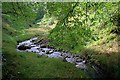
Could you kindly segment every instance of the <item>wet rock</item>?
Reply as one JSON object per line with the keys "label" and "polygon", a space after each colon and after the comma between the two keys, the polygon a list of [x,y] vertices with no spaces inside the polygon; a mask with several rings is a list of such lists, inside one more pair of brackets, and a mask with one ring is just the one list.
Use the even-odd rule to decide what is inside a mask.
{"label": "wet rock", "polygon": [[76,54],[75,57],[77,57],[81,58],[81,55]]}
{"label": "wet rock", "polygon": [[31,38],[30,41],[35,40],[39,37],[33,37],[35,38]]}
{"label": "wet rock", "polygon": [[40,48],[46,48],[46,45],[41,45]]}
{"label": "wet rock", "polygon": [[22,45],[18,46],[19,51],[20,50],[24,50],[32,48],[29,46]]}
{"label": "wet rock", "polygon": [[49,42],[49,39],[45,38],[47,39],[42,39],[37,42],[38,43],[43,44],[47,44],[45,43]]}
{"label": "wet rock", "polygon": [[35,46],[34,48],[36,49],[40,49],[40,46]]}
{"label": "wet rock", "polygon": [[51,50],[48,48],[42,48],[43,52],[44,50],[46,54],[50,54],[49,51]]}
{"label": "wet rock", "polygon": [[49,52],[51,55],[54,51],[55,50],[50,50]]}
{"label": "wet rock", "polygon": [[86,58],[88,60],[92,58],[88,55]]}
{"label": "wet rock", "polygon": [[76,62],[82,62],[84,60],[80,58],[76,58]]}
{"label": "wet rock", "polygon": [[62,52],[62,49],[58,49],[57,51]]}
{"label": "wet rock", "polygon": [[45,53],[45,50],[42,50],[40,51]]}
{"label": "wet rock", "polygon": [[67,55],[66,53],[62,53],[61,55],[64,59],[65,57],[66,59]]}
{"label": "wet rock", "polygon": [[75,59],[71,57],[72,58],[66,58],[66,61],[71,63],[75,62]]}
{"label": "wet rock", "polygon": [[53,52],[53,53],[48,55],[48,57],[53,58],[61,58],[62,57],[60,52]]}
{"label": "wet rock", "polygon": [[55,49],[54,48],[54,52],[57,52],[59,50]]}
{"label": "wet rock", "polygon": [[70,58],[72,56],[69,52],[68,54],[67,52],[66,57]]}
{"label": "wet rock", "polygon": [[46,51],[50,51],[50,49],[48,48],[42,48],[42,50]]}
{"label": "wet rock", "polygon": [[24,51],[28,52],[32,52],[32,50],[31,49],[27,49]]}
{"label": "wet rock", "polygon": [[53,49],[55,48],[52,46],[47,46],[48,48]]}
{"label": "wet rock", "polygon": [[33,53],[34,52],[38,53],[39,51],[39,47],[33,47],[30,49]]}
{"label": "wet rock", "polygon": [[37,41],[37,43],[41,43],[43,39],[41,39]]}
{"label": "wet rock", "polygon": [[19,46],[23,45],[28,46],[34,43],[30,42],[30,40],[25,40],[27,41],[24,41],[20,43],[19,43],[18,47]]}
{"label": "wet rock", "polygon": [[80,63],[77,63],[76,67],[82,69],[86,69],[87,68],[85,64],[82,62],[78,62]]}
{"label": "wet rock", "polygon": [[31,40],[31,42],[35,42],[35,40]]}
{"label": "wet rock", "polygon": [[81,62],[85,64],[87,62],[84,60]]}
{"label": "wet rock", "polygon": [[33,44],[29,46],[34,47],[37,46]]}
{"label": "wet rock", "polygon": [[81,56],[81,57],[84,61],[86,59],[85,56]]}
{"label": "wet rock", "polygon": [[46,54],[45,53],[41,51],[37,54],[42,55]]}
{"label": "wet rock", "polygon": [[66,51],[64,50],[61,51],[64,53],[66,53]]}
{"label": "wet rock", "polygon": [[46,51],[46,54],[52,54],[48,51]]}

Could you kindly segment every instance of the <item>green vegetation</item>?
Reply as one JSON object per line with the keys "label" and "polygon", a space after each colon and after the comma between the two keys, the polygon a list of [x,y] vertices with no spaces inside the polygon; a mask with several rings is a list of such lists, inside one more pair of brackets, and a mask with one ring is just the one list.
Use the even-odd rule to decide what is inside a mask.
{"label": "green vegetation", "polygon": [[39,36],[39,39],[47,38],[51,41],[46,45],[50,45],[56,47],[54,48],[63,49],[73,53],[85,55],[86,54],[90,55],[92,62],[93,60],[96,64],[100,64],[101,66],[109,76],[114,78],[118,78],[120,73],[120,55],[118,49],[119,45],[118,44],[120,32],[119,33],[120,27],[120,11],[118,10],[120,6],[119,7],[119,2],[114,3],[110,2],[109,3],[97,2],[87,2],[89,3],[83,2],[55,2],[51,3],[51,2],[46,3],[18,2],[13,3],[15,2],[8,3],[10,2],[4,2],[2,8],[2,40],[3,72],[3,79],[20,78],[87,78],[91,77],[82,70],[76,68],[73,64],[65,62],[64,62],[60,59],[48,58],[45,56],[40,56],[34,53],[22,52],[17,52],[16,49],[17,42],[20,42],[33,37],[35,36]]}
{"label": "green vegetation", "polygon": [[[100,67],[102,67],[106,70],[107,74],[111,77],[117,78],[119,77],[118,75],[120,71],[119,69],[120,65],[119,63],[120,59],[118,48],[119,47],[118,42],[120,38],[119,39],[119,35],[120,25],[119,26],[120,21],[119,14],[120,16],[119,10],[118,8],[120,7],[118,4],[120,3],[103,3],[101,2],[97,3],[93,2],[89,2],[87,3],[68,3],[64,4],[60,3],[53,3],[53,5],[52,7],[56,9],[55,11],[51,9],[50,10],[49,12],[51,13],[51,11],[53,15],[57,13],[59,15],[58,19],[59,21],[55,28],[52,30],[50,32],[49,36],[48,36],[51,41],[49,44],[61,49],[61,48],[69,51],[74,53],[81,54],[86,54],[90,55],[95,62],[97,64],[99,64],[104,65]],[[61,4],[64,6],[70,5],[69,6],[69,7],[64,8],[65,10],[59,9]],[[60,15],[63,12],[64,12],[63,15]]]}
{"label": "green vegetation", "polygon": [[[62,60],[60,59],[48,58],[44,56],[42,57],[34,53],[22,52],[17,52],[16,49],[17,41],[22,41],[30,38],[38,34],[41,34],[42,37],[43,32],[39,31],[39,33],[35,33],[35,30],[32,34],[32,31],[31,34],[28,32],[27,32],[23,35],[21,34],[17,36],[13,36],[13,37],[10,35],[6,33],[9,33],[9,30],[5,31],[7,30],[3,29],[3,49],[2,47],[3,53],[3,57],[7,60],[3,60],[3,79],[18,78],[49,78],[75,78],[90,77],[85,75],[85,72],[82,71],[76,68],[75,67],[74,65],[66,62],[62,62]],[[3,27],[6,27],[7,29],[7,24],[8,26],[10,24],[8,24],[7,23],[2,25],[6,25],[6,26]],[[11,27],[10,27],[8,28],[13,28]],[[15,33],[12,34],[15,35]],[[12,33],[11,29],[10,30]]]}
{"label": "green vegetation", "polygon": [[[119,14],[117,10],[118,10],[118,3],[65,3],[67,4],[57,3],[56,4],[52,3],[55,5],[51,6],[57,10],[55,11],[50,9],[49,13],[52,13],[55,17],[56,11],[58,15],[56,16],[60,15],[59,17],[58,18],[59,21],[55,28],[51,31],[49,37],[52,42],[50,42],[52,46],[53,45],[60,48],[64,47],[67,50],[78,53],[86,46],[87,46],[87,42],[89,44],[91,44],[97,41],[102,41],[100,40],[109,37],[110,39],[111,35],[110,36],[108,35],[112,33],[110,32],[119,26],[115,26],[112,21],[109,21],[115,18],[110,17],[114,14]],[[61,5],[65,6],[69,5],[70,6],[63,9],[69,9],[61,15],[60,14],[64,11],[61,8],[61,12],[59,9]],[[111,39],[115,38],[117,37],[114,37]],[[58,35],[60,36],[57,36]]]}

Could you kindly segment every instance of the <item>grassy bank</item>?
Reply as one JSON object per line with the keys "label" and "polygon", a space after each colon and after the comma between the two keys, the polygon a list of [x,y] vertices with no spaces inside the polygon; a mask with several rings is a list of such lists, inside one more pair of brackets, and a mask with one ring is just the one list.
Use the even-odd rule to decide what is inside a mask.
{"label": "grassy bank", "polygon": [[[2,42],[3,58],[3,79],[20,78],[81,78],[90,77],[84,73],[85,72],[81,70],[76,68],[73,64],[65,62],[64,62],[60,59],[48,58],[44,56],[42,56],[42,57],[34,53],[22,52],[17,52],[16,49],[17,41],[22,41],[28,39],[37,35],[37,36],[41,36],[44,32],[33,30],[30,31],[26,30],[20,30],[18,31],[13,28],[7,23],[4,23],[3,21],[3,32],[2,36],[3,36]],[[9,30],[8,28],[9,25]]]}
{"label": "grassy bank", "polygon": [[108,78],[114,78],[118,79],[119,78],[120,70],[120,62],[119,64],[120,60],[120,56],[119,45],[119,39],[120,39],[118,34],[114,33],[112,33],[105,35],[106,33],[102,34],[99,35],[103,36],[107,36],[105,37],[104,37],[101,39],[90,44],[86,46],[87,47],[83,49],[80,53],[81,54],[87,54],[91,56],[91,60],[98,65],[102,67],[100,68],[103,68],[105,73],[108,75]]}

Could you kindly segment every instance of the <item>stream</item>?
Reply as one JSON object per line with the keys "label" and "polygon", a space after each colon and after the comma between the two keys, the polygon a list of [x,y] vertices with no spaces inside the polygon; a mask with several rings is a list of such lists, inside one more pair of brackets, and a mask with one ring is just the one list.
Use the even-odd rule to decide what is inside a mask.
{"label": "stream", "polygon": [[64,61],[75,64],[75,67],[80,69],[84,71],[94,78],[102,78],[104,76],[102,70],[101,70],[96,66],[93,64],[88,63],[90,62],[88,58],[84,56],[76,54],[74,54],[64,50],[58,50],[54,48],[49,46],[45,46],[44,44],[39,44],[34,41],[37,40],[37,37],[33,37],[35,38],[32,38],[28,40],[26,40],[17,44],[17,51],[20,52],[33,52],[41,56],[43,56],[43,55],[48,57],[49,58],[60,58],[64,60],[62,61]]}

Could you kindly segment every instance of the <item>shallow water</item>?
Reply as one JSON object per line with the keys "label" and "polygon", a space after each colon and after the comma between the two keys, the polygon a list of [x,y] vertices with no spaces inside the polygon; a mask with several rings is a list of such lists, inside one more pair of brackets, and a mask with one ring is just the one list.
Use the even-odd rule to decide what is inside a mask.
{"label": "shallow water", "polygon": [[68,62],[73,63],[77,63],[76,64],[77,67],[82,69],[86,69],[87,68],[82,66],[87,66],[83,63],[85,62],[79,62],[82,64],[80,64],[76,62],[75,62],[75,58],[77,57],[72,57],[74,56],[70,53],[68,53],[61,51],[57,51],[54,49],[46,47],[45,48],[41,48],[41,45],[43,45],[43,44],[39,45],[41,44],[33,44],[35,43],[32,41],[37,39],[37,37],[33,38],[32,39],[21,42],[17,45],[17,48],[22,45],[26,46],[30,46],[31,48],[30,49],[22,50],[17,49],[17,51],[24,51],[29,52],[33,52],[37,53],[41,55],[46,55],[50,58],[60,58],[64,59]]}

